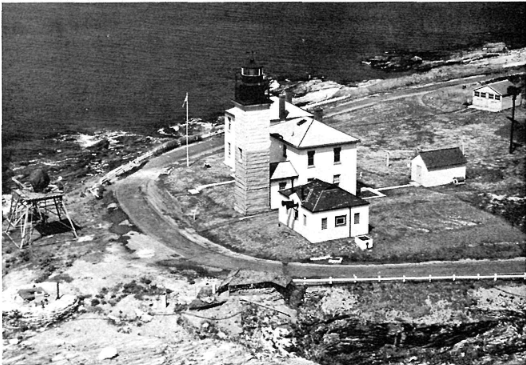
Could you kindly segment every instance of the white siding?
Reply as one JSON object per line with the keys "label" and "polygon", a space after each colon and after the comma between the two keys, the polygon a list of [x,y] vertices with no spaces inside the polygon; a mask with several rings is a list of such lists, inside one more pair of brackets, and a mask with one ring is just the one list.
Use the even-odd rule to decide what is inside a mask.
{"label": "white siding", "polygon": [[[364,206],[356,207],[351,209],[347,208],[333,210],[324,212],[312,213],[304,209],[300,205],[298,209],[298,220],[294,219],[294,209],[288,209],[279,202],[279,219],[280,223],[285,225],[298,233],[312,243],[316,243],[336,239],[347,238],[362,234],[367,234],[369,231],[369,206]],[[336,216],[346,216],[346,223],[342,226],[336,226]],[[360,213],[360,220],[357,225],[354,221],[354,213]],[[299,199],[295,193],[289,199],[299,204]],[[327,218],[327,229],[322,229],[322,219]],[[304,215],[306,216],[307,224],[304,224]],[[288,199],[280,194],[283,201]]]}
{"label": "white siding", "polygon": [[[356,162],[357,156],[355,144],[350,144],[341,146],[340,163],[334,163],[334,147],[322,147],[314,149],[304,150],[298,150],[287,145],[287,159],[292,163],[298,174],[298,185],[302,185],[307,183],[309,178],[315,178],[332,184],[334,175],[340,175],[340,182],[339,187],[353,194],[356,194]],[[308,167],[308,157],[307,153],[312,150],[315,150],[314,162],[314,166]],[[270,156],[276,156],[272,151]]]}
{"label": "white siding", "polygon": [[[360,235],[369,233],[369,205],[362,206],[356,207],[351,208],[351,220],[350,233],[350,237],[354,237]],[[355,220],[355,214],[359,214],[359,221],[358,224]]]}
{"label": "white siding", "polygon": [[286,189],[292,188],[293,186],[297,186],[297,178],[285,178],[287,179],[275,180],[270,182],[270,203],[271,209],[278,209],[281,205],[281,203],[284,197],[279,192],[279,183],[286,183]]}
{"label": "white siding", "polygon": [[[501,96],[489,87],[486,86],[473,91],[473,99],[472,104],[474,108],[495,112],[511,108],[513,104],[512,97],[510,96],[501,97],[500,100],[496,100],[495,97],[497,95]],[[522,96],[518,95],[516,99],[516,104],[517,106],[521,105],[522,101]],[[479,96],[475,96],[477,92]],[[483,92],[484,96],[480,96]]]}
{"label": "white siding", "polygon": [[[452,183],[454,177],[466,177],[466,166],[461,166],[442,169],[429,171],[422,160],[421,156],[417,156],[412,160],[411,167],[411,180],[415,181],[425,187],[444,185]],[[419,165],[421,169],[421,173],[419,177],[418,170]]]}

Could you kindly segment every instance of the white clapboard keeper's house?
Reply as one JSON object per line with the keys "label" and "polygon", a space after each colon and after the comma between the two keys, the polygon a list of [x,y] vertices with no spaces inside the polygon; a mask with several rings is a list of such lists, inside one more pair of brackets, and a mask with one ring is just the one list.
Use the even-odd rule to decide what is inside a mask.
{"label": "white clapboard keeper's house", "polygon": [[[368,233],[369,223],[367,202],[355,196],[356,192],[357,149],[358,139],[323,123],[319,111],[314,115],[293,105],[290,100],[290,96],[285,93],[277,97],[269,96],[268,81],[264,75],[262,67],[251,58],[236,77],[234,107],[225,111],[225,130],[224,163],[232,169],[235,175],[235,210],[244,215],[255,214],[273,209],[280,209],[281,218],[282,202],[292,199],[281,192],[303,186],[312,191],[331,191],[318,194],[320,200],[303,208],[306,218],[321,220],[306,231],[295,224],[286,224],[313,242],[317,242]],[[324,218],[316,207],[325,207],[323,199],[329,199],[331,208],[323,208]],[[322,218],[328,219],[326,228],[320,229]],[[346,202],[344,206],[338,206],[331,202]],[[350,208],[357,209],[356,215],[351,215]],[[313,185],[308,184],[314,181],[319,181]],[[333,221],[338,217],[338,225]]]}
{"label": "white clapboard keeper's house", "polygon": [[444,185],[456,182],[464,181],[466,177],[466,166],[467,162],[465,157],[459,147],[431,150],[419,152],[417,156],[412,159],[411,164],[411,180],[425,187]]}
{"label": "white clapboard keeper's house", "polygon": [[[473,96],[472,107],[477,109],[496,112],[511,108],[513,104],[512,95],[508,93],[508,87],[515,87],[512,82],[505,80],[476,88],[473,92]],[[522,97],[519,93],[516,98],[515,105],[521,105],[522,101]]]}

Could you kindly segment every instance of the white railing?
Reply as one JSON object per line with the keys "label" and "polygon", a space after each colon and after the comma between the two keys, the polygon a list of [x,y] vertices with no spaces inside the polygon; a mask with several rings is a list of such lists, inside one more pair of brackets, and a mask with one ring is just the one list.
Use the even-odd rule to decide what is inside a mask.
{"label": "white railing", "polygon": [[301,279],[293,279],[293,283],[300,285],[327,285],[340,284],[364,282],[373,282],[396,281],[406,282],[407,281],[418,281],[449,280],[455,281],[458,280],[492,280],[496,281],[499,279],[521,279],[526,281],[526,272],[523,274],[498,274],[496,273],[492,275],[456,275],[454,274],[450,276],[435,276],[431,275],[427,276],[406,276],[404,275],[400,277],[382,277],[382,276],[363,278],[355,276],[351,278],[331,278],[309,279],[305,278]]}

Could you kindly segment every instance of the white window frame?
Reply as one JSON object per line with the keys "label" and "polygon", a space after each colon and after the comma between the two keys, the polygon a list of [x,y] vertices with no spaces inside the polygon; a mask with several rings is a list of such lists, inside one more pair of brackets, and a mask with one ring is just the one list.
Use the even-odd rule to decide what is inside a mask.
{"label": "white window frame", "polygon": [[[347,217],[346,215],[342,215],[340,216],[336,216],[335,219],[335,227],[347,226]],[[337,221],[341,220],[340,221],[340,222]]]}

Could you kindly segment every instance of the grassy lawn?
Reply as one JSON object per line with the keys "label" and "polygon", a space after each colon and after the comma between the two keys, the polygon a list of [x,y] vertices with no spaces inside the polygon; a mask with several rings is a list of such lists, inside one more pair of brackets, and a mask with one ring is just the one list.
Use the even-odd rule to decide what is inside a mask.
{"label": "grassy lawn", "polygon": [[[205,158],[212,167],[204,169],[202,160],[189,168],[183,167],[176,168],[161,182],[176,199],[185,221],[189,223],[204,236],[235,251],[258,257],[284,261],[305,261],[312,257],[328,255],[344,257],[344,262],[394,262],[440,260],[454,260],[466,258],[503,258],[520,256],[525,251],[524,234],[511,226],[501,218],[478,209],[456,197],[454,193],[448,194],[422,188],[407,188],[384,191],[388,197],[371,200],[371,223],[375,249],[363,252],[357,249],[353,239],[332,240],[319,244],[311,244],[300,235],[285,227],[279,225],[276,211],[244,218],[233,210],[233,184],[221,185],[204,189],[197,195],[188,194],[188,190],[197,186],[231,179],[229,170],[222,162],[222,154]],[[192,219],[196,210],[196,220]]]}
{"label": "grassy lawn", "polygon": [[[385,102],[328,119],[326,123],[361,139],[358,149],[358,174],[360,183],[374,187],[382,187],[406,184],[410,181],[409,163],[417,148],[430,149],[464,145],[467,159],[467,184],[459,187],[447,186],[432,188],[407,188],[382,191],[388,196],[371,200],[370,219],[375,246],[373,250],[364,252],[358,250],[352,238],[312,244],[296,233],[278,224],[277,211],[246,218],[234,212],[233,183],[204,189],[197,195],[188,194],[188,190],[206,184],[232,180],[231,171],[223,163],[223,153],[203,158],[189,167],[177,167],[160,182],[176,198],[180,219],[190,224],[203,235],[215,242],[240,252],[259,257],[285,261],[300,261],[323,255],[344,256],[344,262],[389,262],[524,257],[526,249],[524,218],[515,218],[525,203],[526,190],[523,180],[525,147],[520,147],[512,154],[508,154],[510,121],[505,117],[511,112],[492,113],[468,109],[464,103],[470,99],[471,91],[477,85],[457,86],[444,88],[422,95]],[[500,204],[497,209],[491,205],[497,193],[513,199]],[[526,110],[521,107],[516,110],[517,120],[524,120]],[[526,142],[526,133],[520,129],[516,134],[517,140]],[[205,161],[212,167],[204,168]]]}

